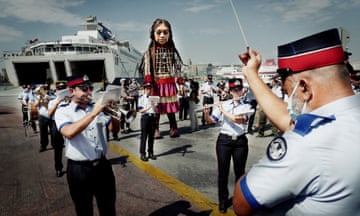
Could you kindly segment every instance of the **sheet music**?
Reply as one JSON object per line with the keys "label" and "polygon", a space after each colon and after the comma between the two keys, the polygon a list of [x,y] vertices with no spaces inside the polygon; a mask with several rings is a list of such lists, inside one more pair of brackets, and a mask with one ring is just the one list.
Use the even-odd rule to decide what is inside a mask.
{"label": "sheet music", "polygon": [[234,115],[239,115],[250,114],[254,113],[254,110],[253,109],[249,109],[251,110],[243,111],[238,113],[234,113]]}
{"label": "sheet music", "polygon": [[71,94],[69,89],[67,87],[66,89],[58,90],[57,89],[56,94],[57,98],[61,100],[65,98],[66,97],[71,97]]}
{"label": "sheet music", "polygon": [[97,102],[98,102],[103,105],[107,103],[107,102],[111,100],[115,101],[119,100],[121,91],[121,89],[119,86],[113,85],[108,85],[106,89],[106,91],[101,91],[97,92],[94,96],[94,100]]}

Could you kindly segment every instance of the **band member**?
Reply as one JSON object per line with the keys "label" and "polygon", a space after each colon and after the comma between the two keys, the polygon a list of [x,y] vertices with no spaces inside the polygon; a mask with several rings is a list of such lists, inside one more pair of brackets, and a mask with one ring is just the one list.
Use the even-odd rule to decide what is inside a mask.
{"label": "band member", "polygon": [[[202,100],[203,106],[208,105],[214,104],[214,96],[218,90],[217,91],[217,86],[214,84],[212,75],[209,74],[207,77],[207,81],[204,83],[202,85],[200,89],[200,93],[203,97]],[[206,122],[205,119],[204,112],[202,115],[202,125],[204,126]],[[212,111],[212,107],[210,107],[210,115]]]}
{"label": "band member", "polygon": [[251,106],[242,100],[243,93],[243,84],[242,79],[230,79],[228,84],[232,99],[218,103],[217,106],[210,115],[210,111],[209,107],[205,105],[204,113],[205,115],[205,120],[207,124],[212,124],[223,118],[216,144],[216,151],[218,166],[218,188],[219,210],[222,214],[227,211],[229,194],[228,187],[228,180],[231,157],[233,160],[233,165],[235,176],[235,182],[245,173],[245,169],[248,153],[248,140],[245,134],[246,132],[246,123],[250,116],[251,111]]}
{"label": "band member", "polygon": [[40,148],[39,152],[47,151],[46,150],[49,143],[49,130],[51,133],[51,119],[48,113],[48,105],[50,100],[53,99],[49,94],[47,89],[46,86],[41,86],[34,90],[37,94],[37,99],[36,103],[35,103],[38,108],[39,112],[39,122],[40,142]]}
{"label": "band member", "polygon": [[67,166],[67,179],[71,197],[74,203],[77,215],[93,215],[93,198],[95,196],[100,215],[116,216],[115,206],[116,196],[115,178],[110,162],[106,157],[107,150],[106,127],[112,132],[112,117],[106,116],[103,112],[107,105],[100,102],[92,103],[91,100],[93,87],[87,77],[72,77],[68,80],[68,84],[72,97],[72,101],[67,106],[61,107],[55,112],[55,120],[57,128],[64,137],[66,144],[66,148],[65,155],[68,159]]}
{"label": "band member", "polygon": [[[24,89],[18,96],[18,100],[20,101],[22,109],[23,117],[23,124],[28,124],[29,120],[34,133],[36,133],[37,132],[36,127],[36,123],[34,118],[36,117],[37,109],[34,105],[36,102],[36,97],[34,92],[33,91],[33,85],[31,84],[27,84],[29,85],[24,85],[23,89]],[[32,111],[33,113],[33,114],[31,113]]]}
{"label": "band member", "polygon": [[[63,82],[57,82],[55,88],[56,86],[55,95],[56,93],[56,98],[50,101],[48,107],[48,113],[51,118],[52,123],[51,124],[51,143],[54,149],[54,160],[56,175],[56,177],[61,177],[63,173],[63,168],[62,157],[64,144],[64,140],[63,137],[57,129],[54,116],[56,111],[59,107],[65,106],[69,104],[71,100],[70,95],[70,91],[67,87],[66,81],[61,81]],[[66,94],[65,90],[69,92]]]}
{"label": "band member", "polygon": [[360,96],[354,94],[350,83],[349,72],[344,63],[344,51],[339,30],[335,28],[321,32],[278,46],[278,72],[284,92],[289,96],[286,103],[272,92],[259,77],[258,70],[261,64],[261,54],[250,48],[239,56],[244,65],[242,70],[257,100],[270,120],[284,133],[270,142],[264,155],[235,185],[233,201],[234,211],[239,215],[316,215],[320,216],[337,215],[359,215],[360,209],[360,169],[352,169],[353,165],[360,163],[359,151],[360,128],[357,124],[360,120]]}
{"label": "band member", "polygon": [[[156,155],[155,157],[153,148],[154,142],[154,136],[156,120],[156,106],[155,102],[150,99],[149,97],[151,90],[152,87],[151,80],[145,80],[143,86],[144,90],[144,94],[139,98],[139,103],[138,110],[141,114],[141,129],[140,148],[141,160],[144,161],[148,161],[149,158],[153,160],[156,160]],[[146,141],[148,144],[148,158],[146,155]]]}

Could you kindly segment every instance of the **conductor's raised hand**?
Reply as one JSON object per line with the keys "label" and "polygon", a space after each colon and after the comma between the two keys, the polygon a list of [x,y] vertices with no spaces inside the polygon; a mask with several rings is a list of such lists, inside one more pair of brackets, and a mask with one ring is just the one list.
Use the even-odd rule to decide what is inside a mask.
{"label": "conductor's raised hand", "polygon": [[262,58],[260,53],[250,48],[245,52],[243,53],[238,55],[239,59],[241,60],[244,65],[242,70],[245,76],[251,75],[249,74],[251,73],[255,73],[257,74],[261,64]]}

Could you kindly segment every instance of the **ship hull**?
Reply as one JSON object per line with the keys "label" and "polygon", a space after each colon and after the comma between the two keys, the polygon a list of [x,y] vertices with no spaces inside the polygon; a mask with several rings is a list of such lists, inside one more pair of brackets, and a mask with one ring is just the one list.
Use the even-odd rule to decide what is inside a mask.
{"label": "ship hull", "polygon": [[85,74],[94,82],[100,82],[106,80],[111,81],[118,77],[138,77],[138,67],[141,56],[139,54],[133,55],[129,53],[123,56],[112,53],[95,53],[93,54],[77,54],[71,55],[67,54],[63,54],[44,56],[6,56],[4,59],[4,65],[10,82],[16,86],[33,83],[37,84],[44,83],[48,80],[50,80],[54,82],[60,80],[66,80],[66,77],[77,74]]}

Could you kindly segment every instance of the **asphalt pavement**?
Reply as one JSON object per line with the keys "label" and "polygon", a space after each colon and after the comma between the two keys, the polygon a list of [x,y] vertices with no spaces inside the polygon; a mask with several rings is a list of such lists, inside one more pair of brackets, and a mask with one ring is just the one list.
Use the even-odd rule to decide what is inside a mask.
{"label": "asphalt pavement", "polygon": [[[158,159],[147,162],[142,162],[139,157],[139,117],[130,124],[133,132],[126,134],[119,133],[120,140],[110,140],[107,157],[111,160],[116,179],[117,197],[116,205],[117,209],[117,215],[131,216],[150,215],[154,216],[197,215],[201,216],[216,215],[235,215],[230,205],[227,214],[219,214],[217,203],[217,170],[215,150],[215,143],[218,132],[218,125],[206,126],[200,126],[200,131],[190,132],[190,120],[178,121],[178,125],[181,136],[177,138],[169,138],[169,126],[167,116],[163,115],[161,119],[160,129],[164,138],[155,140],[154,152]],[[67,186],[66,173],[60,178],[56,177],[54,168],[53,151],[50,144],[45,152],[40,152],[39,134],[31,132],[29,136],[25,136],[21,118],[20,106],[15,98],[21,89],[13,89],[0,92],[0,181],[0,215],[76,215]],[[248,134],[249,144],[249,153],[246,170],[262,157],[265,151],[266,145],[273,137],[259,138],[256,133],[252,135]],[[234,177],[231,169],[229,188],[231,193],[234,186]],[[66,158],[62,159],[66,166]],[[201,124],[199,112],[199,123]],[[97,210],[94,215],[98,215]]]}

